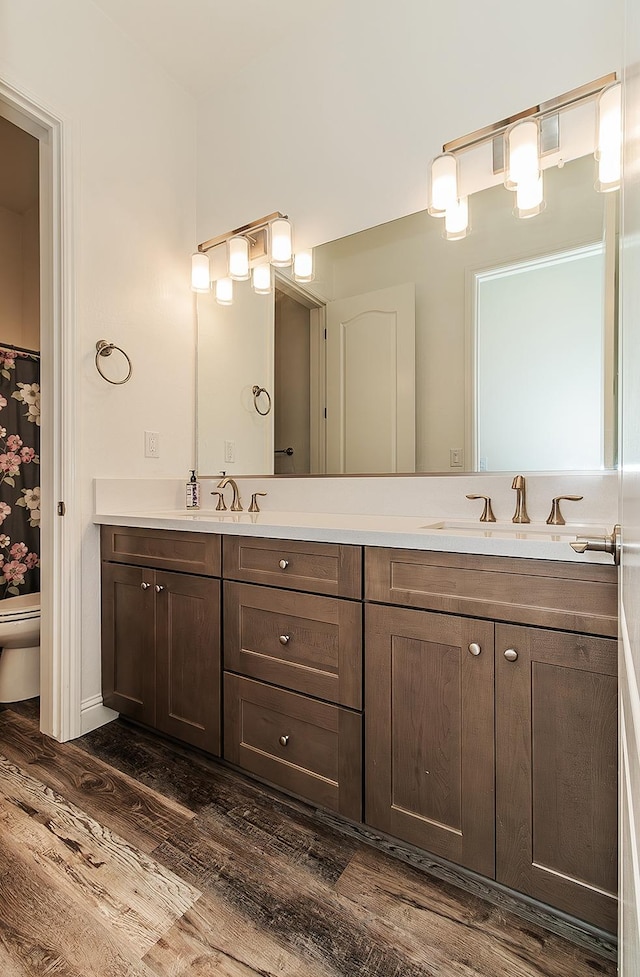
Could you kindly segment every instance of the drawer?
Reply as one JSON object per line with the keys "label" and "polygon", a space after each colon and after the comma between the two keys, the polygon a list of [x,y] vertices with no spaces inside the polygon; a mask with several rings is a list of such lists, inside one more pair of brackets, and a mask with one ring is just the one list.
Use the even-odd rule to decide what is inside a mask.
{"label": "drawer", "polygon": [[251,677],[357,709],[362,706],[362,607],[361,603],[332,597],[314,595],[224,581],[225,634],[224,639],[224,667]]}
{"label": "drawer", "polygon": [[500,620],[607,636],[617,636],[617,569],[613,565],[562,563],[550,561],[367,547],[365,551],[365,599],[374,601]]}
{"label": "drawer", "polygon": [[353,820],[360,820],[362,811],[362,775],[361,766],[362,734],[362,716],[339,707],[225,672],[224,677],[224,728],[225,734],[224,757],[230,762],[280,787]]}
{"label": "drawer", "polygon": [[289,589],[354,598],[361,598],[361,568],[362,552],[361,547],[338,544],[226,536],[223,543],[223,573],[226,578],[254,583],[266,584]]}
{"label": "drawer", "polygon": [[211,534],[166,530],[153,530],[137,528],[101,526],[102,559],[106,561],[211,576],[220,576],[221,558],[220,536]]}

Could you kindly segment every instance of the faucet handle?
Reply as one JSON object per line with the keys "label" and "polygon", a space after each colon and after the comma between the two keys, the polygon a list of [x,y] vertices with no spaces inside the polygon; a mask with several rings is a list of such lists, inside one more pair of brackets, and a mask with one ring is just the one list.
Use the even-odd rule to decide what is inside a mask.
{"label": "faucet handle", "polygon": [[227,507],[224,500],[223,491],[215,491],[210,493],[214,496],[218,496],[218,501],[216,507],[216,511],[226,511]]}
{"label": "faucet handle", "polygon": [[562,515],[559,504],[561,500],[575,501],[579,501],[583,499],[583,496],[568,495],[564,495],[553,498],[551,511],[546,521],[547,524],[552,525],[565,525],[565,520]]}
{"label": "faucet handle", "polygon": [[257,493],[252,493],[250,505],[248,511],[257,513],[260,512],[260,508],[256,498],[259,496],[265,496],[268,494],[265,492],[255,492]]}
{"label": "faucet handle", "polygon": [[490,497],[482,495],[467,494],[466,498],[471,500],[482,499],[484,500],[484,505],[482,513],[480,517],[480,522],[496,522],[496,518],[493,512]]}

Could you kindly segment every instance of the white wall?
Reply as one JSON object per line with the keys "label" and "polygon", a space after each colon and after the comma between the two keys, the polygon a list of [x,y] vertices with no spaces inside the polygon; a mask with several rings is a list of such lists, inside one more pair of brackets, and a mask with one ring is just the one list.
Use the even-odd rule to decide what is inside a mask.
{"label": "white wall", "polygon": [[[92,478],[101,475],[148,476],[187,472],[193,456],[194,348],[193,298],[189,288],[188,259],[195,240],[195,113],[192,99],[125,38],[89,0],[0,0],[0,78],[65,121],[66,156],[73,169],[74,202],[75,298],[78,335],[78,474],[84,531],[82,544],[83,700],[100,693],[98,531],[90,522],[93,507]],[[133,377],[125,387],[110,386],[97,376],[94,366],[95,342],[102,337],[122,345],[133,359]],[[156,461],[143,458],[143,430],[160,432],[161,457]]]}
{"label": "white wall", "polygon": [[416,0],[370,0],[366,3],[329,4],[325,18],[318,17],[313,33],[283,40],[281,46],[239,66],[232,82],[202,96],[199,107],[198,241],[205,239],[277,209],[288,212],[294,221],[299,247],[312,246],[423,208],[426,202],[426,165],[443,143],[619,68],[621,55],[622,0],[613,0],[605,8],[597,0],[540,1],[525,14],[503,0],[472,4],[465,0],[437,4]]}

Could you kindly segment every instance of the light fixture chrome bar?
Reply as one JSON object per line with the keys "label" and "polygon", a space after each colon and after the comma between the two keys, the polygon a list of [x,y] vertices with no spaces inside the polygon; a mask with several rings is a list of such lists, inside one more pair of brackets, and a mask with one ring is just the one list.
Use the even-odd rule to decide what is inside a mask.
{"label": "light fixture chrome bar", "polygon": [[198,251],[204,253],[224,243],[231,237],[238,235],[247,235],[247,232],[254,230],[259,231],[267,227],[273,221],[279,218],[285,218],[288,216],[279,212],[275,212],[221,235],[219,235],[198,245]]}
{"label": "light fixture chrome bar", "polygon": [[448,142],[443,145],[443,153],[453,153],[468,149],[481,142],[491,139],[500,134],[513,123],[535,116],[541,118],[548,115],[556,114],[569,106],[588,99],[595,98],[604,87],[616,81],[617,77],[616,72],[612,72],[593,81],[559,96],[525,110],[515,115],[477,130],[467,135]]}

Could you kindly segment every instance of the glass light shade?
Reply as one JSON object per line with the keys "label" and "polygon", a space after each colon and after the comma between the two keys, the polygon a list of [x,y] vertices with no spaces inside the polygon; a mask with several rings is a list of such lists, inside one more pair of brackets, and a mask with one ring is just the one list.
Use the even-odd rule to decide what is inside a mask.
{"label": "glass light shade", "polygon": [[197,252],[192,255],[191,261],[192,265],[191,270],[191,287],[193,291],[200,292],[208,292],[210,289],[210,278],[209,259],[207,254],[202,252]]}
{"label": "glass light shade", "polygon": [[313,251],[311,250],[296,252],[294,260],[294,277],[297,282],[309,282],[313,281],[315,276],[314,271]]}
{"label": "glass light shade", "polygon": [[252,286],[254,291],[258,294],[269,294],[272,289],[272,273],[270,264],[265,262],[261,264],[255,265],[252,271]]}
{"label": "glass light shade", "polygon": [[228,306],[232,304],[233,300],[233,280],[230,278],[220,278],[215,283],[215,297],[218,304]]}
{"label": "glass light shade", "polygon": [[464,238],[470,229],[469,224],[469,218],[468,199],[466,196],[458,199],[453,206],[449,207],[445,214],[445,223],[443,235],[447,240],[459,240]]}
{"label": "glass light shade", "polygon": [[249,261],[249,241],[244,237],[239,235],[230,238],[228,241],[228,267],[229,277],[236,281],[243,281],[248,280],[250,276]]}
{"label": "glass light shade", "polygon": [[458,160],[453,154],[447,153],[436,157],[432,160],[429,171],[428,206],[428,212],[431,216],[444,217],[448,209],[456,205],[458,200]]}
{"label": "glass light shade", "polygon": [[286,267],[292,264],[293,253],[292,226],[289,220],[285,218],[278,218],[272,222],[270,226],[271,236],[271,261],[274,266],[279,267]]}
{"label": "glass light shade", "polygon": [[600,193],[618,189],[620,185],[621,175],[622,140],[622,117],[621,82],[605,87],[598,97],[596,113],[596,148],[595,155],[598,162],[598,173],[595,187]]}
{"label": "glass light shade", "polygon": [[546,205],[544,200],[543,179],[542,171],[537,178],[529,182],[523,182],[519,183],[516,189],[516,206],[513,212],[516,217],[524,219],[536,216],[544,210]]}
{"label": "glass light shade", "polygon": [[538,178],[540,171],[539,148],[539,122],[535,119],[526,119],[511,126],[505,133],[505,186],[510,189],[514,189],[521,183],[531,184]]}

